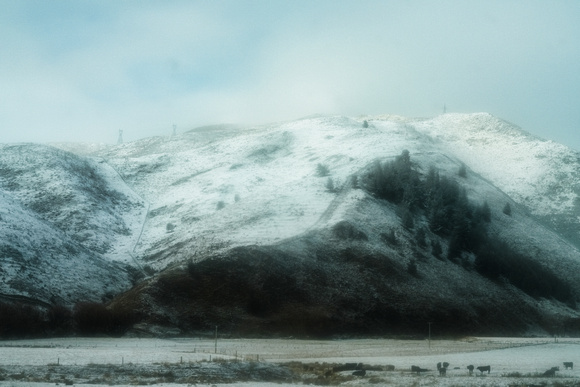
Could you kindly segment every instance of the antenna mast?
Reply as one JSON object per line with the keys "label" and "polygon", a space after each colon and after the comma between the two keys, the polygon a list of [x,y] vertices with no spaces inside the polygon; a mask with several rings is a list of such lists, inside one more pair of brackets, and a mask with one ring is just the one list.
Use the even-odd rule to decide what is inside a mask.
{"label": "antenna mast", "polygon": [[119,144],[119,145],[123,143],[123,139],[122,134],[123,136],[123,131],[122,129],[120,130],[119,131],[118,141],[117,144]]}

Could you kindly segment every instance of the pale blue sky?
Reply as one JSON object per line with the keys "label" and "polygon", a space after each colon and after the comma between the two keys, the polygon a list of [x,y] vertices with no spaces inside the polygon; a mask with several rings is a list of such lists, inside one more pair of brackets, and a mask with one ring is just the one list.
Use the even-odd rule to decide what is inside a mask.
{"label": "pale blue sky", "polygon": [[182,131],[201,125],[220,123],[257,123],[293,119],[313,114],[395,114],[426,117],[441,114],[444,102],[450,112],[488,112],[518,125],[532,133],[580,149],[580,1],[466,1],[364,1],[233,0],[229,1],[51,1],[1,0],[0,5],[0,142],[39,141],[78,141],[115,143],[121,128],[127,141],[147,136],[171,134],[173,123]]}

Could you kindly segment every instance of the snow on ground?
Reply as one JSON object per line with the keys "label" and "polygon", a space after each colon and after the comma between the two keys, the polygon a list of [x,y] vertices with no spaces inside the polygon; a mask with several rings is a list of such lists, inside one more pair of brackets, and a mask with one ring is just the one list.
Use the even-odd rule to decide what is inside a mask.
{"label": "snow on ground", "polygon": [[98,166],[98,171],[107,181],[111,190],[123,193],[133,205],[132,207],[119,214],[122,218],[124,224],[129,232],[123,233],[116,233],[110,241],[111,245],[109,250],[103,254],[104,258],[128,263],[132,263],[133,251],[141,236],[141,232],[147,213],[147,205],[144,201],[122,178],[112,166],[96,158],[95,166]]}
{"label": "snow on ground", "polygon": [[[146,258],[148,264],[160,269],[173,262],[235,246],[267,245],[340,221],[342,213],[335,194],[326,189],[329,178],[338,189],[354,174],[377,159],[394,158],[407,148],[414,161],[426,156],[433,160],[442,159],[450,166],[465,162],[469,168],[539,215],[571,212],[577,202],[580,173],[576,169],[578,154],[562,145],[539,139],[506,122],[485,113],[470,114],[446,114],[429,119],[418,119],[393,116],[358,117],[324,116],[246,128],[223,125],[196,129],[176,136],[154,137],[93,152],[111,165],[140,196],[150,204],[149,209],[124,220],[135,234],[115,239],[109,257],[117,259],[137,242],[134,256]],[[317,167],[320,163],[329,167],[329,176],[317,176]],[[181,246],[167,254],[162,250],[167,246]],[[369,128],[363,128],[363,119],[368,120]],[[347,195],[341,199],[353,201],[354,197]]]}
{"label": "snow on ground", "polygon": [[100,254],[107,259],[126,261],[131,259],[129,255],[137,241],[146,212],[143,200],[126,184],[115,170],[102,159],[81,157],[48,146],[32,144],[0,145],[0,166],[4,167],[0,180],[4,192],[29,211],[31,216],[39,218],[36,222],[45,222],[62,231],[82,246]]}
{"label": "snow on ground", "polygon": [[[420,142],[408,138],[407,129],[396,122],[377,122],[373,128],[362,128],[362,121],[343,117],[322,117],[275,125],[235,131],[217,141],[193,142],[186,136],[127,145],[108,155],[108,160],[151,206],[137,250],[139,255],[153,255],[161,246],[184,244],[195,250],[212,250],[216,248],[258,244],[269,244],[298,235],[312,228],[326,226],[320,220],[337,195],[327,190],[328,178],[339,189],[349,177],[377,158],[393,158],[407,148],[416,153]],[[329,176],[318,176],[316,167],[321,164],[329,168]],[[329,216],[324,220],[335,222],[340,218]],[[180,260],[174,254],[169,260]]]}
{"label": "snow on ground", "polygon": [[579,153],[563,145],[534,137],[515,126],[486,113],[476,114],[445,114],[432,119],[412,123],[413,127],[420,132],[438,140],[443,148],[463,161],[471,168],[493,183],[517,201],[526,204],[536,215],[545,215],[557,213],[564,213],[573,209],[578,198],[577,188],[579,175],[576,169]]}
{"label": "snow on ground", "polygon": [[[552,380],[580,385],[580,370],[564,370],[563,363],[570,361],[580,365],[580,339],[568,339],[530,338],[521,339],[493,338],[473,338],[453,341],[441,340],[383,340],[379,339],[315,341],[284,339],[261,340],[255,339],[218,339],[216,353],[215,340],[185,339],[72,339],[5,341],[0,343],[0,368],[9,372],[11,366],[61,365],[98,365],[143,364],[203,362],[216,358],[267,363],[287,363],[295,360],[305,364],[322,363],[363,363],[367,365],[395,365],[395,371],[368,371],[364,378],[351,378],[349,370],[341,372],[347,377],[341,385],[450,386],[494,386],[525,385],[520,383],[548,383]],[[469,376],[466,366],[470,365],[491,365],[491,373],[482,375],[476,370],[474,376]],[[244,386],[257,385],[263,387],[303,384],[297,380],[292,383],[233,383],[226,386]],[[561,367],[555,379],[541,378],[537,375],[555,366]],[[437,362],[448,362],[450,365],[446,377],[440,377],[435,370]],[[32,385],[40,387],[50,384],[33,383],[0,382],[0,386],[15,386]],[[419,376],[409,373],[411,364],[430,370]]]}

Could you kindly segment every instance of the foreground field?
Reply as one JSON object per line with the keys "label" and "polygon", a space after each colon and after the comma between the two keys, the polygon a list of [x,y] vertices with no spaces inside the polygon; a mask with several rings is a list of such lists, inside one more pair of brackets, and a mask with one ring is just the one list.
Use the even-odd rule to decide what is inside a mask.
{"label": "foreground field", "polygon": [[[563,368],[563,362],[573,362],[580,368],[580,339],[536,339],[472,338],[452,341],[444,340],[425,341],[368,339],[362,340],[309,341],[287,339],[255,340],[249,339],[229,340],[171,339],[89,339],[75,338],[71,339],[0,341],[0,386],[45,386],[58,384],[123,385],[149,384],[239,386],[287,386],[301,384],[334,385],[441,386],[580,386],[580,371]],[[331,372],[332,368],[346,363],[363,363],[366,370],[365,376],[352,376],[352,370]],[[482,374],[477,370],[470,376],[467,365],[491,366],[491,372]],[[439,376],[436,367],[437,362],[450,363],[446,376]],[[554,377],[542,377],[543,372],[553,367],[561,367]],[[411,373],[411,365],[427,369],[419,375]]]}

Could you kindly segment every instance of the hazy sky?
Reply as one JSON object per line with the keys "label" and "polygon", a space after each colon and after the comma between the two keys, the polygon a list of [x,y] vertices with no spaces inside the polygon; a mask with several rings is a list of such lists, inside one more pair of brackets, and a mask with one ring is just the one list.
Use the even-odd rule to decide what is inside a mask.
{"label": "hazy sky", "polygon": [[126,142],[147,136],[171,134],[173,123],[182,131],[201,125],[220,123],[263,123],[297,118],[317,113],[356,116],[363,114],[395,114],[426,117],[440,114],[445,103],[449,112],[488,112],[518,125],[532,133],[580,149],[580,1],[528,0],[473,1],[305,0],[162,1],[2,0],[0,4],[0,143],[27,141],[79,141],[116,143],[119,128],[123,129]]}

